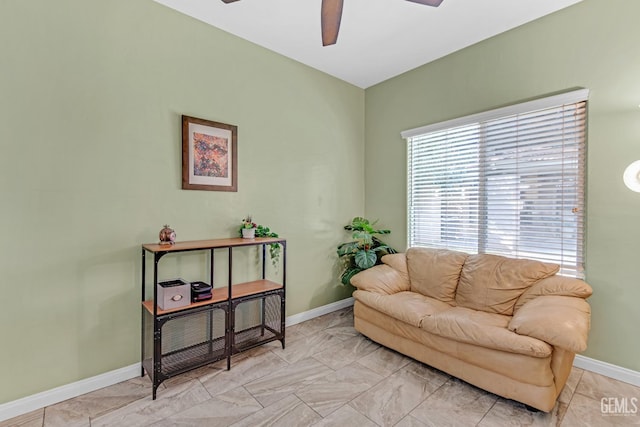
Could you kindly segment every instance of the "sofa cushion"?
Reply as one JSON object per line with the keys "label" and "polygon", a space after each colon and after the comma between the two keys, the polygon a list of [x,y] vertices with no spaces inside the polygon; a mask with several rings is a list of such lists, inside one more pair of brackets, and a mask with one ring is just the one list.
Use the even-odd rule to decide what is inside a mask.
{"label": "sofa cushion", "polygon": [[460,252],[443,249],[421,248],[409,248],[406,253],[408,273],[410,281],[410,290],[421,294],[447,303],[454,304],[456,292],[461,271],[468,254]]}
{"label": "sofa cushion", "polygon": [[588,332],[590,327],[590,306],[584,299],[565,296],[540,296],[524,305],[513,317],[508,326],[509,329],[519,334],[537,338],[553,345],[575,353],[584,351],[587,347]]}
{"label": "sofa cushion", "polygon": [[408,282],[408,273],[406,257],[406,253],[397,253],[393,254],[389,254],[382,256],[381,260],[384,264],[389,266],[393,268],[399,272]]}
{"label": "sofa cushion", "polygon": [[568,277],[553,275],[553,276],[543,279],[536,283],[525,291],[518,299],[514,307],[514,313],[526,303],[540,296],[565,296],[583,298],[587,298],[592,295],[592,288],[585,282],[579,279]]}
{"label": "sofa cushion", "polygon": [[560,269],[558,265],[523,259],[514,259],[500,256],[484,254],[468,255],[462,269],[455,299],[456,305],[486,312],[507,315],[512,315],[516,301],[529,287],[540,280],[555,274]]}
{"label": "sofa cushion", "polygon": [[382,294],[392,294],[398,292],[409,290],[409,283],[407,275],[385,264],[378,265],[358,273],[351,278],[350,283],[358,289],[365,290]]}
{"label": "sofa cushion", "polygon": [[[554,384],[554,375],[551,368],[551,360],[556,353],[555,349],[549,357],[537,357],[489,348],[462,342],[440,336],[402,322],[356,301],[354,305],[354,325],[357,330],[375,341],[445,371],[459,377],[465,370],[464,364],[471,370],[476,367],[495,372],[518,381],[539,386],[546,386]],[[454,359],[443,365],[436,364],[440,353],[445,354]],[[380,331],[389,339],[381,339]]]}
{"label": "sofa cushion", "polygon": [[353,293],[355,299],[370,307],[408,324],[419,327],[423,319],[434,314],[451,308],[450,305],[414,292],[400,292],[389,295],[383,295],[366,291],[358,290]]}
{"label": "sofa cushion", "polygon": [[436,313],[431,316],[423,318],[420,328],[436,335],[457,341],[503,351],[537,357],[548,357],[551,353],[552,349],[550,345],[538,339],[528,336],[520,335],[511,331],[507,327],[512,317],[496,314],[488,313],[462,307],[453,307],[448,310]]}

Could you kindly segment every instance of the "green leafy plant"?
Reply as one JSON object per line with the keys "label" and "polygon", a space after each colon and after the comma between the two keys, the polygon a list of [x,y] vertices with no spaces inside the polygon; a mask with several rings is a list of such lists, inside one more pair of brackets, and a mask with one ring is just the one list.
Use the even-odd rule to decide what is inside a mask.
{"label": "green leafy plant", "polygon": [[[279,236],[278,234],[270,230],[270,228],[262,225],[257,224],[252,221],[251,216],[249,216],[243,220],[242,224],[239,229],[239,235],[242,236],[242,229],[249,228],[255,228],[255,237],[265,237],[278,238]],[[278,243],[270,243],[269,246],[269,252],[273,266],[277,267],[279,261],[281,250],[281,245]]]}
{"label": "green leafy plant", "polygon": [[378,234],[383,235],[390,234],[391,230],[374,228],[377,221],[371,223],[368,219],[361,217],[354,217],[350,224],[344,227],[345,230],[352,232],[353,241],[340,244],[337,249],[338,256],[342,263],[343,269],[340,277],[342,284],[348,285],[351,279],[355,274],[381,263],[382,256],[388,254],[397,253],[397,251],[373,235]]}

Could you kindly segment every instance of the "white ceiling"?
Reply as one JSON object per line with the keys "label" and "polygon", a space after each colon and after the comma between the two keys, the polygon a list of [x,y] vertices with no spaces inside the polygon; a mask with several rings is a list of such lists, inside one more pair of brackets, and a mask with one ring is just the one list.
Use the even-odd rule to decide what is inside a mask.
{"label": "white ceiling", "polygon": [[153,0],[173,9],[360,87],[366,88],[470,45],[581,1],[577,0],[444,0],[440,7],[435,8],[403,0],[344,0],[343,14],[337,45],[322,47],[320,17],[321,0],[241,0],[227,5],[220,0]]}

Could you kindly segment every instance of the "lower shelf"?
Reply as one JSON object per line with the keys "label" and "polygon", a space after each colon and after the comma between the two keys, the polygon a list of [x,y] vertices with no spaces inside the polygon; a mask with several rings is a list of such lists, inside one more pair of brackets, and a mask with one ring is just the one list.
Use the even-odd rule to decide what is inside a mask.
{"label": "lower shelf", "polygon": [[196,365],[211,363],[226,358],[224,337],[219,339],[211,342],[207,342],[178,350],[162,356],[162,364],[161,371],[164,375],[171,376],[184,371]]}
{"label": "lower shelf", "polygon": [[232,343],[232,354],[278,339],[282,340],[284,336],[284,295],[282,291],[271,291],[273,292],[248,297],[232,303],[232,331],[231,337]]}
{"label": "lower shelf", "polygon": [[257,326],[241,331],[235,331],[234,338],[235,341],[232,352],[234,354],[268,342],[282,338],[282,334],[268,327],[264,328]]}
{"label": "lower shelf", "polygon": [[[206,365],[226,358],[224,338],[210,342],[206,342],[178,350],[171,353],[162,355],[161,362],[160,375],[167,378],[174,376],[193,369],[194,367]],[[153,373],[151,358],[148,358],[143,361],[143,366],[148,373]]]}

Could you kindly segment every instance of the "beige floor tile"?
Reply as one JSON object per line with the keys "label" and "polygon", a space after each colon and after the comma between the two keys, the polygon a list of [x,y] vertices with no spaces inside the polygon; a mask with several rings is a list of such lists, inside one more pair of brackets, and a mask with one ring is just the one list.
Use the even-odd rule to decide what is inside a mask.
{"label": "beige floor tile", "polygon": [[400,422],[399,422],[393,427],[426,427],[426,424],[423,423],[410,415],[405,416]]}
{"label": "beige floor tile", "polygon": [[554,409],[548,413],[540,411],[531,411],[527,409],[524,404],[505,399],[499,398],[487,413],[478,425],[478,427],[495,427],[524,426],[539,427],[556,426],[560,424],[558,416],[558,407],[563,403],[558,403]]}
{"label": "beige floor tile", "polygon": [[[298,324],[286,327],[285,332],[285,340],[286,344],[308,335],[304,333],[304,322]],[[280,341],[276,341],[266,344],[269,346],[277,347],[281,348],[281,344]]]}
{"label": "beige floor tile", "polygon": [[407,371],[424,379],[428,381],[432,386],[436,385],[438,389],[442,384],[448,381],[451,377],[450,375],[432,367],[424,364],[420,362],[410,359],[409,362],[402,369]]}
{"label": "beige floor tile", "polygon": [[297,427],[310,426],[321,420],[321,417],[294,395],[290,395],[261,410],[233,425],[233,427],[259,427],[263,426],[276,427]]}
{"label": "beige floor tile", "polygon": [[212,398],[199,381],[193,380],[189,382],[178,384],[168,388],[158,395],[157,400],[151,400],[151,396],[137,401],[104,415],[91,420],[91,427],[110,426],[123,426],[130,427],[150,425],[163,419],[190,408]]}
{"label": "beige floor tile", "polygon": [[315,354],[313,357],[333,369],[338,370],[352,363],[360,360],[380,347],[380,345],[360,335],[348,339],[328,349]]}
{"label": "beige floor tile", "polygon": [[411,415],[427,425],[437,427],[468,425],[477,425],[497,401],[497,396],[479,389],[455,378],[451,378],[412,411]]}
{"label": "beige floor tile", "polygon": [[[570,427],[579,426],[589,427],[622,426],[640,425],[640,412],[626,416],[617,414],[606,413],[607,409],[603,412],[602,403],[600,399],[594,399],[576,392],[573,397],[560,426]],[[640,404],[637,409],[640,411]]]}
{"label": "beige floor tile", "polygon": [[242,386],[235,389],[217,396],[183,411],[152,425],[156,427],[190,426],[195,427],[205,426],[219,427],[228,426],[247,417],[252,414],[263,409],[263,408]]}
{"label": "beige floor tile", "polygon": [[412,359],[409,358],[401,354],[382,346],[377,349],[358,361],[358,363],[385,377],[388,376],[397,371],[409,363]]}
{"label": "beige floor tile", "polygon": [[122,382],[45,408],[44,419],[44,426],[66,426],[73,427],[88,426],[91,417],[96,417],[125,406],[130,403],[151,395],[151,383],[147,377],[141,377]]}
{"label": "beige floor tile", "polygon": [[[313,427],[344,427],[348,426],[361,427],[378,427],[375,423],[364,416],[348,405],[345,405],[313,425]],[[410,427],[410,425],[405,426]]]}
{"label": "beige floor tile", "polygon": [[288,366],[287,362],[272,352],[268,352],[259,354],[255,357],[245,358],[232,365],[231,370],[211,370],[199,379],[209,393],[213,396],[223,393],[236,388]]}
{"label": "beige floor tile", "polygon": [[[340,310],[303,322],[299,324],[299,332],[303,333],[304,335],[311,336],[321,331],[332,333],[331,329],[352,328],[353,326],[353,312],[352,307]],[[335,333],[339,333],[336,330]]]}
{"label": "beige floor tile", "polygon": [[311,384],[297,391],[296,395],[310,407],[323,417],[327,416],[341,407],[382,380],[383,377],[357,363],[355,363],[315,381]]}
{"label": "beige floor tile", "polygon": [[308,322],[302,322],[294,325],[288,326],[286,328],[286,342],[300,338],[305,336],[312,335],[312,333],[309,329],[306,324]]}
{"label": "beige floor tile", "polygon": [[640,387],[635,386],[601,375],[589,371],[585,371],[582,376],[575,392],[597,400],[604,398],[626,398],[630,399],[634,397],[640,402]]}
{"label": "beige floor tile", "polygon": [[342,343],[342,340],[334,336],[329,334],[324,331],[320,331],[310,336],[306,336],[291,343],[287,343],[286,350],[271,349],[273,353],[279,356],[288,363],[294,363],[304,359],[309,358],[322,351],[333,348]]}
{"label": "beige floor tile", "polygon": [[569,375],[566,383],[558,397],[558,401],[568,404],[573,396],[574,393],[583,375],[584,371],[579,368],[573,368]]}
{"label": "beige floor tile", "polygon": [[22,415],[11,419],[0,422],[0,427],[42,427],[44,419],[44,408],[43,408]]}
{"label": "beige floor tile", "polygon": [[75,412],[70,412],[62,410],[49,411],[49,408],[45,408],[45,416],[43,422],[43,427],[90,427],[90,419],[89,415]]}
{"label": "beige floor tile", "polygon": [[407,369],[401,369],[383,380],[353,400],[350,404],[353,408],[381,426],[391,426],[398,422],[443,384],[438,380],[431,382]]}
{"label": "beige floor tile", "polygon": [[317,380],[335,372],[323,364],[312,358],[308,358],[279,370],[245,385],[245,388],[264,406],[268,406],[288,395],[292,394],[312,383]]}

